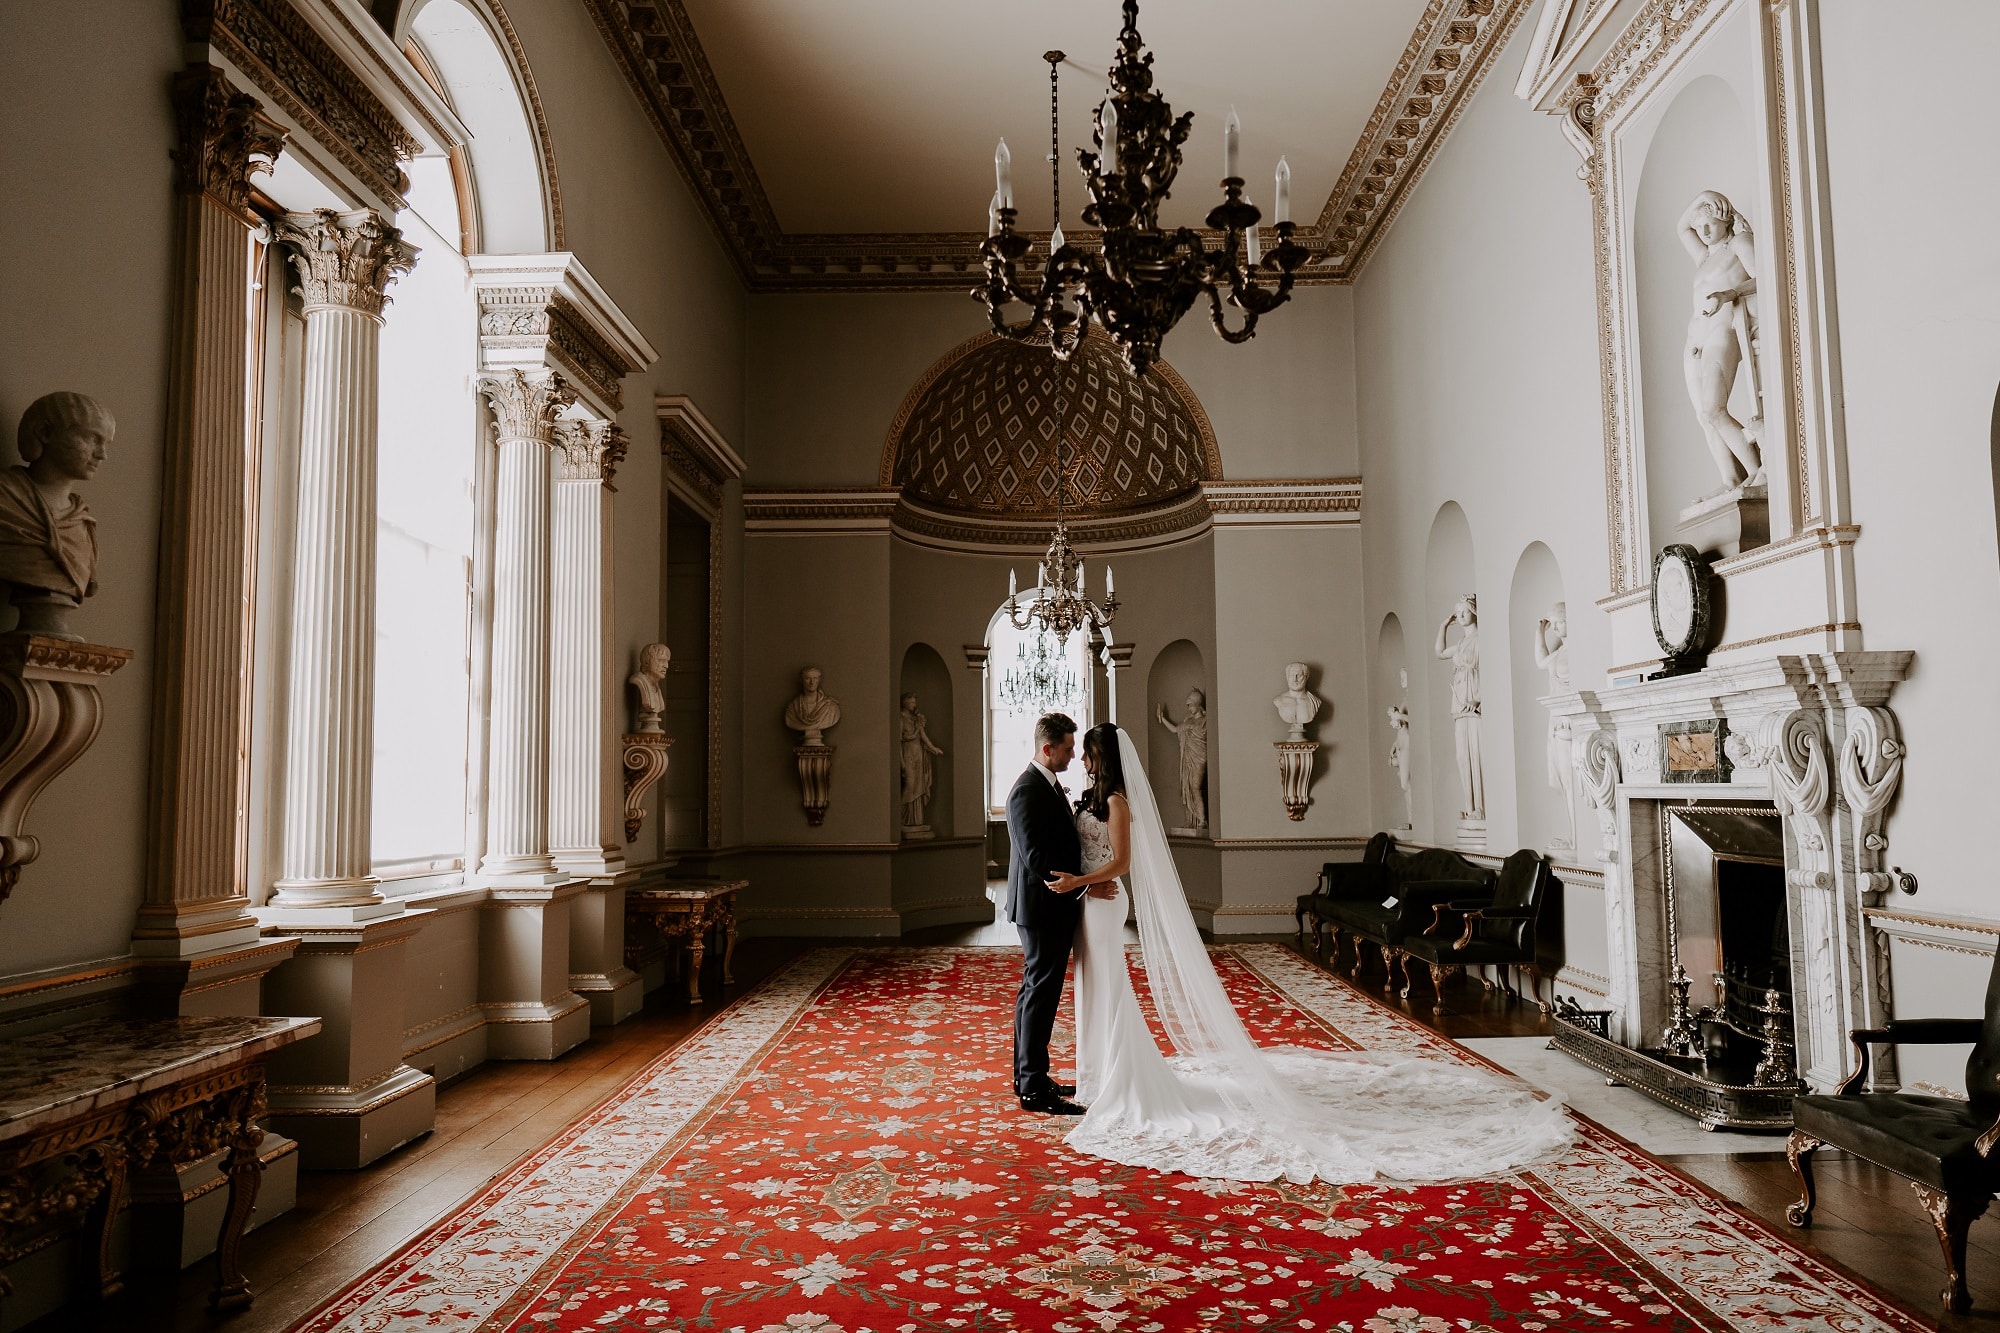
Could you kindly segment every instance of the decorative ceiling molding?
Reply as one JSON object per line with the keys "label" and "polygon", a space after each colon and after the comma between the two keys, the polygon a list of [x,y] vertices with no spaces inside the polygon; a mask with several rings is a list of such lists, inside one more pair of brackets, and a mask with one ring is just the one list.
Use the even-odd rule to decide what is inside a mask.
{"label": "decorative ceiling molding", "polygon": [[669,483],[681,496],[712,520],[718,513],[727,483],[743,475],[744,462],[688,395],[656,395],[655,410],[660,423],[662,453],[666,461]]}
{"label": "decorative ceiling molding", "polygon": [[[697,198],[748,288],[760,292],[847,290],[899,291],[962,287],[979,274],[979,233],[787,234],[780,226],[681,0],[583,0],[623,73]],[[1292,239],[1314,253],[1295,278],[1300,285],[1351,284],[1532,0],[1431,0],[1318,220],[1301,226]],[[1094,245],[1099,233],[1081,229],[1067,235],[1072,242]],[[1221,235],[1202,230],[1212,244]]]}
{"label": "decorative ceiling molding", "polygon": [[1377,246],[1532,0],[1432,0],[1396,67],[1314,230],[1325,255],[1323,261],[1350,283]]}
{"label": "decorative ceiling molding", "polygon": [[1361,522],[1362,486],[1361,478],[1333,478],[1329,479],[1299,479],[1205,483],[1203,489],[1215,526],[1250,527],[1306,525],[1352,525]]}

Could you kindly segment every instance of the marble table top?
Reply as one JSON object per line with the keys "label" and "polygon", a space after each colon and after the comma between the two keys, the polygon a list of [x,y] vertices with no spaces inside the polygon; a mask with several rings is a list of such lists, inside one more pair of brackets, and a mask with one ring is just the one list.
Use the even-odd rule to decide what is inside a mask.
{"label": "marble table top", "polygon": [[626,899],[628,905],[644,905],[649,902],[706,901],[732,893],[747,886],[750,880],[717,878],[672,880],[659,887],[628,891]]}
{"label": "marble table top", "polygon": [[319,1018],[299,1017],[198,1016],[194,1017],[101,1020],[0,1043],[0,1141],[17,1138],[43,1126],[92,1112],[252,1060],[319,1031]]}

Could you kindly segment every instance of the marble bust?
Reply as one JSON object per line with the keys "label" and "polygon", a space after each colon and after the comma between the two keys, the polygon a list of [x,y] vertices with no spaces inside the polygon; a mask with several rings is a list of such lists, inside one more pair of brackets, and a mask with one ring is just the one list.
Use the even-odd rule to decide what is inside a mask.
{"label": "marble bust", "polygon": [[74,392],[55,392],[34,401],[23,414],[16,438],[23,465],[0,470],[0,582],[10,586],[12,602],[20,612],[18,631],[80,641],[68,624],[68,613],[95,592],[98,554],[94,520],[75,488],[95,475],[116,432],[111,414],[91,398]]}
{"label": "marble bust", "polygon": [[644,645],[639,654],[639,669],[628,678],[628,682],[637,692],[640,703],[635,731],[641,734],[656,734],[662,731],[661,721],[665,706],[663,683],[671,664],[671,649],[662,642]]}
{"label": "marble bust", "polygon": [[[1764,484],[1766,475],[1756,440],[1762,426],[1756,363],[1757,321],[1750,298],[1756,293],[1754,240],[1747,220],[1723,194],[1702,190],[1679,219],[1677,234],[1695,266],[1692,284],[1692,306],[1683,355],[1684,378],[1691,402],[1713,461],[1727,490]],[[1753,419],[1747,424],[1739,422],[1728,408],[1739,370],[1748,367]]]}
{"label": "marble bust", "polygon": [[1306,689],[1310,668],[1304,662],[1291,662],[1284,669],[1287,691],[1273,700],[1274,706],[1290,729],[1288,740],[1301,741],[1306,739],[1305,729],[1315,718],[1323,701]]}
{"label": "marble bust", "polygon": [[803,733],[802,745],[813,746],[824,745],[823,733],[840,721],[840,702],[821,690],[822,672],[816,667],[807,667],[801,674],[801,693],[787,705],[784,716],[785,726]]}

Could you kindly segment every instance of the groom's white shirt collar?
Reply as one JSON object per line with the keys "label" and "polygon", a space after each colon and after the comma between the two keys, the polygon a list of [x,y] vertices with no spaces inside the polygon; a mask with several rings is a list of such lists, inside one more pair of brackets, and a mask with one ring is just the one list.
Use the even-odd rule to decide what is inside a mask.
{"label": "groom's white shirt collar", "polygon": [[1039,758],[1031,759],[1031,766],[1038,770],[1056,789],[1060,793],[1066,797],[1067,793],[1056,773],[1043,764]]}

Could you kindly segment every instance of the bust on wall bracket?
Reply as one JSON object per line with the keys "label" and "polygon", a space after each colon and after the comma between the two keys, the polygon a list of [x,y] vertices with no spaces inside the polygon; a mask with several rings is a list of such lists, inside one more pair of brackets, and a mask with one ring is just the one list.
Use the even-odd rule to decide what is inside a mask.
{"label": "bust on wall bracket", "polygon": [[1705,664],[1709,645],[1712,606],[1710,592],[1711,570],[1698,552],[1691,545],[1676,543],[1663,547],[1655,557],[1652,570],[1651,605],[1654,633],[1663,654],[1662,669],[1649,675],[1647,679],[1662,679],[1700,671]]}

